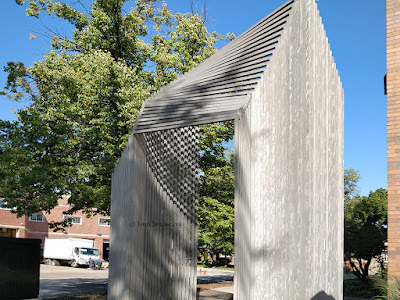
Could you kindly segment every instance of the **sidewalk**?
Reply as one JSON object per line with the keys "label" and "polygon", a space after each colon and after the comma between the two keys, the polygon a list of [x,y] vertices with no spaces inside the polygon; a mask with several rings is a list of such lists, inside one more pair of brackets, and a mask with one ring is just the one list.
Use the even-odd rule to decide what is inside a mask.
{"label": "sidewalk", "polygon": [[[224,288],[217,288],[212,290],[208,290],[202,291],[199,294],[197,298],[199,300],[232,300],[233,298],[233,287],[222,287]],[[229,288],[231,288],[231,293],[229,289]]]}
{"label": "sidewalk", "polygon": [[[232,285],[229,286],[215,287],[211,289],[207,290],[202,290],[204,291],[199,292],[197,299],[200,300],[233,300],[234,286]],[[227,283],[226,280],[225,283]]]}

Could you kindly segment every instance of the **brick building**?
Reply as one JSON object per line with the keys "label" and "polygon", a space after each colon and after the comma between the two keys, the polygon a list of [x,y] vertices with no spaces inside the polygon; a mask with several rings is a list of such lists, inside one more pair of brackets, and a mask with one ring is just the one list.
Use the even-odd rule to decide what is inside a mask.
{"label": "brick building", "polygon": [[[68,195],[59,199],[58,204],[49,214],[44,212],[37,213],[30,216],[24,216],[19,218],[8,209],[4,209],[0,208],[0,236],[23,238],[33,238],[42,240],[42,247],[44,246],[45,238],[81,238],[94,240],[94,247],[100,249],[102,258],[107,259],[108,257],[110,232],[109,217],[97,215],[87,218],[85,214],[78,212],[71,216],[64,215],[63,212],[70,208],[67,201]],[[61,221],[65,218],[69,218],[73,226],[67,228],[63,231],[54,232],[48,227],[49,222],[56,221]]]}
{"label": "brick building", "polygon": [[391,276],[400,276],[400,0],[386,0],[387,51],[387,70],[386,83],[387,105],[387,145],[388,167],[388,271]]}

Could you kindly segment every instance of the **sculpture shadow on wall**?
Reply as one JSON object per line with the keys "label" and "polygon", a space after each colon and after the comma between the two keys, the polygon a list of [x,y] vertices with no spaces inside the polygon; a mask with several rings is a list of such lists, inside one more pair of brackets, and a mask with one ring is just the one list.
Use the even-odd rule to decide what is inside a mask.
{"label": "sculpture shadow on wall", "polygon": [[309,300],[337,300],[332,296],[325,293],[327,292],[322,291],[321,291],[318,293]]}

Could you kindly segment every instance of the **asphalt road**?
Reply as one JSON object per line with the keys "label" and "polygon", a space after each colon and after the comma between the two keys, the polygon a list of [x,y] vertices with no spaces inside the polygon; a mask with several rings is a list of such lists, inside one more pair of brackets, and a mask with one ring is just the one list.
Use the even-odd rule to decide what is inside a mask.
{"label": "asphalt road", "polygon": [[91,278],[69,278],[67,279],[44,279],[40,280],[40,290],[39,299],[43,299],[63,296],[84,294],[101,293],[105,293],[107,290],[107,278],[100,279],[102,278],[89,279]]}
{"label": "asphalt road", "polygon": [[[89,293],[103,293],[107,291],[108,275],[108,270],[92,270],[84,268],[74,268],[62,266],[41,265],[40,274],[40,288],[39,299],[43,299],[71,295],[75,295]],[[212,283],[216,283],[226,281],[233,281],[233,271],[225,270],[213,269],[207,268],[209,269],[201,269],[201,275],[199,268],[197,274],[197,281],[199,284]],[[199,299],[231,299],[230,295],[223,295],[223,293],[204,291]],[[220,296],[218,297],[214,297],[214,293]]]}
{"label": "asphalt road", "polygon": [[[228,281],[233,281],[233,279],[234,271],[217,269],[218,268],[198,268],[197,271],[197,283],[200,284],[216,283]],[[205,270],[206,274],[203,274]]]}
{"label": "asphalt road", "polygon": [[71,295],[75,295],[87,293],[103,293],[107,291],[108,274],[108,270],[94,270],[83,268],[76,268],[61,266],[41,265],[40,272],[40,288],[39,299],[43,299]]}

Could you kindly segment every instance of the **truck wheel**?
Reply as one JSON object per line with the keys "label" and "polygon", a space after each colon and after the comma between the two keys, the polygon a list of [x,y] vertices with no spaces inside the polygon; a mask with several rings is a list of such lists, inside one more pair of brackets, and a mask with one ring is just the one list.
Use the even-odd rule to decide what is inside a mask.
{"label": "truck wheel", "polygon": [[51,259],[51,265],[53,266],[57,266],[58,265],[58,261],[53,259],[52,261]]}
{"label": "truck wheel", "polygon": [[78,265],[76,261],[74,259],[71,263],[71,267],[76,268],[78,267]]}

